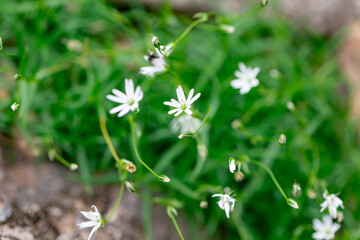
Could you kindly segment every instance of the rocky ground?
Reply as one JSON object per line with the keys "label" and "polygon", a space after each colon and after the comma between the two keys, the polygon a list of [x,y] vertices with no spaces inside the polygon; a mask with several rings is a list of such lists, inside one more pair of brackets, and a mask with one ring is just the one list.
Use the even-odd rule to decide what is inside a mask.
{"label": "rocky ground", "polygon": [[[117,199],[119,186],[94,186],[94,196],[88,198],[82,185],[67,180],[66,176],[69,170],[54,162],[46,162],[39,164],[21,149],[9,149],[0,143],[0,240],[77,240],[88,239],[89,228],[80,230],[76,224],[86,220],[79,211],[89,211],[92,204],[96,205],[105,218],[109,215]],[[109,223],[97,233],[94,239],[111,240],[119,239],[126,240],[139,240],[144,239],[141,216],[141,202],[137,195],[125,191],[121,204]],[[153,217],[154,239],[161,240],[179,239],[177,233],[168,217],[164,208],[159,206],[153,206]],[[12,164],[8,157],[15,152],[16,156]]]}

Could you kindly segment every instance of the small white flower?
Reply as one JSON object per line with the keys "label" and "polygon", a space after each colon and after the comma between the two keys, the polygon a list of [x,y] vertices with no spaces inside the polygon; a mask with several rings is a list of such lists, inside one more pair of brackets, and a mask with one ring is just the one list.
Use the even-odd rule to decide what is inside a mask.
{"label": "small white flower", "polygon": [[198,93],[193,97],[194,92],[194,88],[190,90],[187,100],[185,97],[184,92],[181,86],[179,85],[177,89],[176,89],[178,100],[177,102],[175,99],[171,99],[169,103],[169,101],[164,102],[164,104],[173,107],[175,107],[175,109],[169,111],[168,114],[176,114],[173,116],[177,116],[184,112],[190,115],[192,114],[192,111],[190,110],[191,106],[191,104],[197,100],[200,96],[202,94]]}
{"label": "small white flower", "polygon": [[103,220],[100,213],[99,213],[97,208],[94,205],[91,207],[95,209],[95,212],[89,211],[90,212],[81,211],[81,214],[84,214],[82,215],[91,221],[89,221],[80,223],[80,224],[77,225],[81,228],[80,229],[88,227],[93,227],[89,235],[88,240],[91,238],[94,233],[100,229],[103,225]]}
{"label": "small white flower", "polygon": [[236,89],[240,89],[240,94],[244,94],[248,93],[251,89],[252,88],[258,86],[259,82],[260,81],[256,78],[261,68],[257,67],[253,69],[249,67],[249,68],[244,65],[245,64],[241,62],[239,65],[240,71],[235,71],[235,75],[237,78],[230,83],[233,88]]}
{"label": "small white flower", "polygon": [[231,195],[230,197],[231,191],[230,193],[224,194],[215,194],[211,196],[214,197],[220,197],[220,200],[217,202],[219,207],[223,210],[225,211],[227,218],[231,217],[229,215],[230,211],[232,211],[234,207],[236,199],[234,199]]}
{"label": "small white flower", "polygon": [[333,223],[332,219],[329,215],[325,215],[322,219],[323,219],[322,223],[321,221],[317,219],[313,219],[313,228],[316,232],[312,234],[312,238],[316,239],[317,240],[330,240],[335,238],[335,234],[338,230],[340,228],[340,224],[336,223]]}
{"label": "small white flower", "polygon": [[148,55],[145,55],[144,58],[149,64],[151,66],[141,67],[140,70],[140,74],[152,77],[156,74],[165,72],[167,64],[166,64],[164,56],[160,53],[158,49],[155,49],[156,53],[149,51]]}
{"label": "small white flower", "polygon": [[19,108],[20,104],[19,104],[16,102],[15,102],[11,105],[11,109],[14,111],[15,111]]}
{"label": "small white flower", "polygon": [[199,128],[201,124],[201,123],[200,119],[193,117],[190,115],[184,115],[177,118],[174,118],[171,123],[171,130],[175,133],[179,132],[184,133],[189,132],[193,133],[197,131]]}
{"label": "small white flower", "polygon": [[231,173],[234,173],[236,168],[236,166],[235,159],[231,158],[230,160],[229,158],[229,168]]}
{"label": "small white flower", "polygon": [[132,79],[125,79],[125,94],[117,89],[113,89],[112,92],[115,95],[107,95],[106,97],[110,100],[117,103],[118,103],[122,104],[110,110],[110,114],[118,113],[118,117],[121,117],[128,113],[130,110],[133,111],[137,110],[139,107],[139,103],[142,99],[143,97],[143,93],[139,85],[136,89],[134,93],[134,84]]}
{"label": "small white flower", "polygon": [[337,197],[337,195],[333,194],[328,194],[328,192],[326,189],[324,193],[323,194],[324,199],[325,197],[325,201],[320,205],[321,207],[321,212],[323,212],[327,207],[329,210],[329,212],[332,218],[337,218],[337,209],[339,206],[344,209],[343,203],[342,200]]}

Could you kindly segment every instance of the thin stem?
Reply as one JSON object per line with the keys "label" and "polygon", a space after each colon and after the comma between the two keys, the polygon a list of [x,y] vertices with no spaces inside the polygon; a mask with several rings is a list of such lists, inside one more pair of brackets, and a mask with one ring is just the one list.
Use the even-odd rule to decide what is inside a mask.
{"label": "thin stem", "polygon": [[134,125],[132,118],[129,118],[129,120],[131,131],[131,136],[133,148],[136,156],[140,163],[144,166],[153,174],[158,178],[160,178],[160,176],[155,173],[145,162],[143,162],[138,152],[136,142],[135,140]]}
{"label": "thin stem", "polygon": [[264,6],[259,6],[242,15],[238,15],[238,14],[228,17],[227,19],[233,21],[233,20],[237,20],[248,17],[249,16],[256,13],[256,12],[260,11],[263,7]]}
{"label": "thin stem", "polygon": [[258,161],[251,159],[250,161],[255,164],[263,168],[267,171],[274,182],[278,189],[281,193],[287,202],[288,202],[288,198],[278,182],[275,177],[273,173],[269,167],[268,167],[264,164]]}
{"label": "thin stem", "polygon": [[112,155],[116,161],[117,162],[120,164],[121,164],[121,161],[115,150],[108,133],[106,126],[106,122],[104,117],[102,116],[99,117],[99,122],[102,134],[106,142],[108,147],[110,150]]}
{"label": "thin stem", "polygon": [[200,24],[206,21],[206,19],[202,18],[200,18],[196,20],[191,23],[184,31],[180,36],[174,43],[174,49],[178,43],[184,38],[185,38],[188,33],[195,27]]}
{"label": "thin stem", "polygon": [[125,179],[124,179],[121,184],[118,197],[116,204],[114,208],[109,216],[105,222],[104,222],[105,224],[110,221],[110,220],[120,204],[123,194],[125,185]]}
{"label": "thin stem", "polygon": [[16,81],[17,83],[17,88],[18,92],[17,101],[19,105],[20,103],[20,86],[18,85],[20,85],[18,81]]}
{"label": "thin stem", "polygon": [[174,225],[181,239],[184,240],[184,238],[179,227],[175,218],[173,214],[171,214],[173,213],[169,214],[170,219],[171,218]]}
{"label": "thin stem", "polygon": [[64,158],[54,151],[54,155],[55,159],[67,167],[70,167],[70,163],[64,159]]}

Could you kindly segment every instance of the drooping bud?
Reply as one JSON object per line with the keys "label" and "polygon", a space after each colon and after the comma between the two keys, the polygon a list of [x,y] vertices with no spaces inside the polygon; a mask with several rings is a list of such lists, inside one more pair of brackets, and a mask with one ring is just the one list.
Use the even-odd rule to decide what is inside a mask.
{"label": "drooping bud", "polygon": [[261,6],[263,6],[263,7],[267,5],[268,4],[268,0],[261,0]]}
{"label": "drooping bud", "polygon": [[239,170],[240,171],[236,171],[234,175],[235,181],[238,182],[242,181],[243,180],[245,176],[243,172]]}
{"label": "drooping bud", "polygon": [[286,105],[288,109],[292,112],[295,110],[295,106],[293,102],[291,101],[289,101],[289,103],[288,101]]}
{"label": "drooping bud", "polygon": [[159,180],[165,183],[166,183],[170,182],[170,178],[164,175],[160,175],[162,176],[159,176]]}
{"label": "drooping bud", "polygon": [[14,111],[16,111],[20,106],[21,105],[16,102],[15,102],[11,105],[11,109]]}
{"label": "drooping bud", "polygon": [[74,163],[71,163],[69,167],[71,171],[74,171],[78,169],[78,165]]}
{"label": "drooping bud", "polygon": [[279,139],[279,143],[283,145],[286,144],[286,136],[283,134],[281,134]]}
{"label": "drooping bud", "polygon": [[125,181],[125,185],[128,191],[134,193],[138,192],[137,191],[137,188],[135,184],[131,182],[127,181]]}
{"label": "drooping bud", "polygon": [[178,213],[177,212],[175,208],[171,206],[168,206],[167,209],[167,213],[169,217],[176,216],[177,216]]}
{"label": "drooping bud", "polygon": [[296,209],[299,209],[299,207],[297,203],[294,199],[290,198],[287,200],[287,204],[292,207]]}

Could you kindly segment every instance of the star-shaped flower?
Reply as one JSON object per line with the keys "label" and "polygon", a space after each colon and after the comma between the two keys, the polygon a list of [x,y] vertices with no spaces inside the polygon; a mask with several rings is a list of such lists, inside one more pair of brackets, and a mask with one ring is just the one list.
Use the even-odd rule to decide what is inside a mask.
{"label": "star-shaped flower", "polygon": [[325,215],[324,217],[323,215],[323,219],[322,223],[321,221],[317,219],[313,219],[313,228],[316,232],[312,234],[312,237],[317,240],[330,240],[335,238],[335,234],[338,229],[340,228],[340,224],[336,223],[335,222],[334,224],[332,219],[329,215]]}
{"label": "star-shaped flower", "polygon": [[337,209],[339,206],[344,209],[343,203],[341,199],[336,196],[339,194],[328,194],[328,192],[326,189],[324,193],[323,194],[324,199],[325,197],[325,201],[320,205],[321,207],[321,212],[323,212],[327,207],[329,210],[329,212],[332,218],[337,218]]}
{"label": "star-shaped flower", "polygon": [[211,196],[214,197],[220,197],[220,200],[217,202],[220,208],[225,211],[227,218],[229,218],[229,214],[231,210],[232,211],[234,207],[236,199],[234,199],[230,194],[232,193],[230,192],[231,193],[221,194],[215,194]]}
{"label": "star-shaped flower", "polygon": [[95,209],[95,212],[89,211],[90,212],[81,211],[81,214],[84,214],[82,215],[91,221],[89,221],[80,223],[80,224],[77,225],[81,228],[80,229],[88,227],[92,227],[92,229],[89,235],[88,240],[90,240],[90,239],[94,233],[98,231],[103,225],[104,223],[100,213],[99,213],[97,208],[94,205],[91,207]]}
{"label": "star-shaped flower", "polygon": [[244,65],[245,64],[241,62],[239,65],[240,71],[235,71],[235,76],[238,78],[232,81],[231,81],[230,85],[235,89],[240,89],[240,94],[244,94],[248,93],[251,89],[252,88],[258,86],[259,82],[260,81],[256,78],[261,68],[257,67],[253,69],[249,67],[249,68]]}
{"label": "star-shaped flower", "polygon": [[179,85],[177,89],[176,89],[178,100],[177,102],[175,99],[171,99],[169,103],[169,101],[164,102],[164,104],[173,107],[175,107],[175,109],[169,111],[168,114],[176,114],[173,116],[177,116],[184,112],[190,115],[192,114],[192,111],[190,110],[191,106],[191,104],[195,102],[200,96],[202,94],[198,93],[193,97],[194,92],[194,88],[190,90],[187,100],[185,97],[184,92],[181,86]]}
{"label": "star-shaped flower", "polygon": [[143,97],[143,93],[139,85],[136,89],[134,93],[134,84],[132,79],[125,79],[125,94],[117,89],[113,89],[112,92],[115,95],[107,95],[106,97],[110,100],[117,103],[118,103],[122,104],[110,110],[110,114],[118,113],[118,117],[121,117],[128,113],[130,110],[133,111],[137,110],[139,107],[139,103],[142,99]]}

